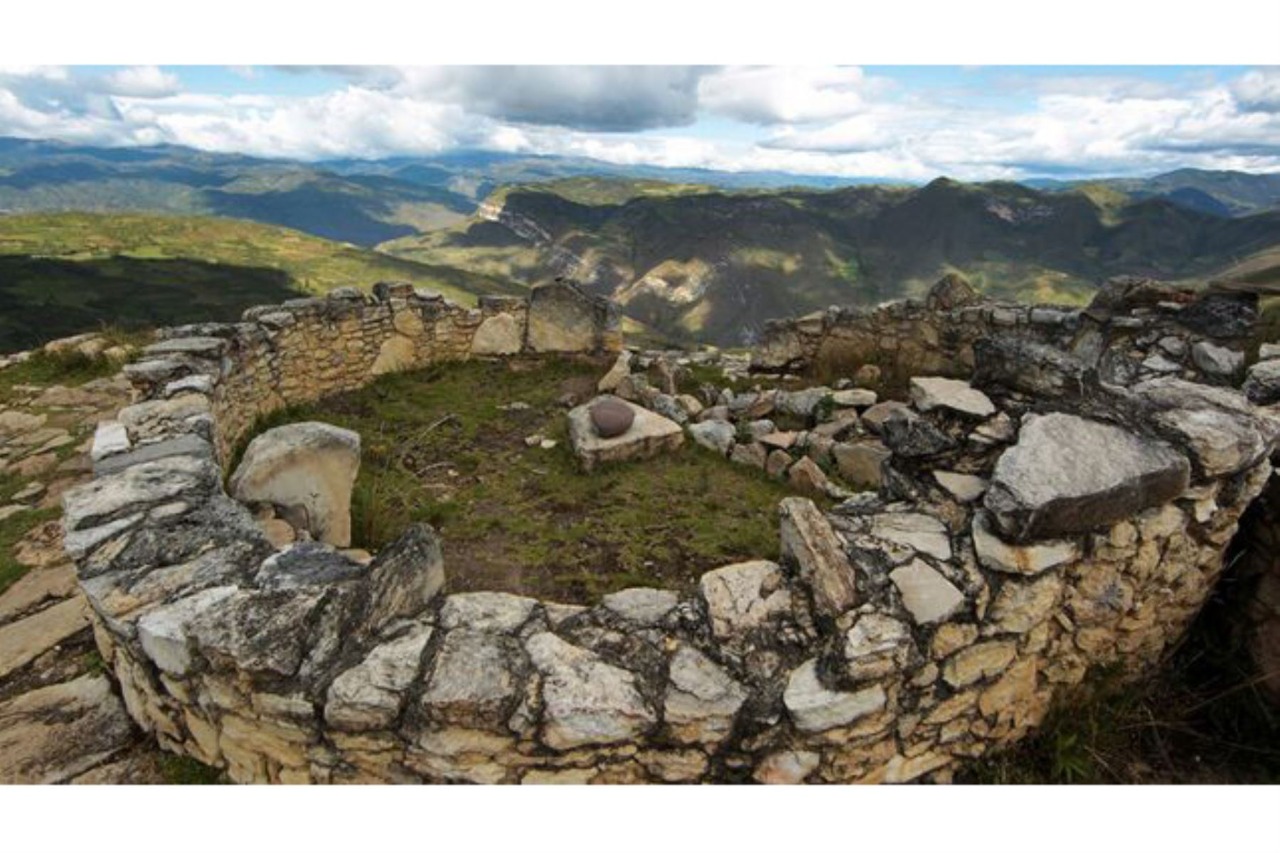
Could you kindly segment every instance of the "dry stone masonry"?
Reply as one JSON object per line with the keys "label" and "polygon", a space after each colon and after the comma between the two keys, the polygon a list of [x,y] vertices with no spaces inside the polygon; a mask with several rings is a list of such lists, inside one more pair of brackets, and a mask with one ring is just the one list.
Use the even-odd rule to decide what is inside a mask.
{"label": "dry stone masonry", "polygon": [[[760,559],[708,570],[692,594],[632,588],[585,608],[491,592],[451,593],[435,531],[415,526],[365,564],[322,540],[274,547],[247,507],[223,491],[227,451],[264,412],[360,385],[379,373],[442,361],[530,352],[620,352],[615,319],[606,306],[565,285],[467,310],[398,284],[248,311],[242,324],[177,328],[128,370],[141,399],[99,430],[95,480],[66,494],[66,547],[75,559],[99,646],[134,719],[168,749],[225,769],[238,782],[817,782],[945,780],[959,763],[1020,739],[1043,718],[1055,696],[1101,664],[1141,673],[1181,636],[1217,579],[1241,515],[1268,482],[1280,420],[1232,387],[1243,364],[1199,345],[1242,353],[1239,305],[1211,305],[1137,281],[1115,283],[1089,311],[991,305],[948,278],[922,304],[896,303],[866,315],[839,311],[776,326],[755,367],[791,369],[851,346],[850,387],[718,393],[706,401],[651,386],[624,352],[599,386],[632,404],[725,458],[773,469],[803,490],[837,501],[828,512],[800,494],[779,506],[780,563]],[[904,401],[880,401],[867,388],[886,359],[899,359],[916,374]],[[828,480],[824,466],[874,473],[877,488],[854,493]],[[808,428],[787,435],[768,416],[805,417]],[[283,508],[292,498],[257,498]]]}

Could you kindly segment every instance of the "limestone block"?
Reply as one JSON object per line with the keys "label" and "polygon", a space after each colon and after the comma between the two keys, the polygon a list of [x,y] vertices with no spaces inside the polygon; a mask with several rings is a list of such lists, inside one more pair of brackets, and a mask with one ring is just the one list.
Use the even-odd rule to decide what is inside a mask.
{"label": "limestone block", "polygon": [[350,499],[360,462],[360,438],[357,433],[319,422],[303,422],[274,428],[254,438],[229,482],[229,491],[234,498],[246,503],[267,503],[286,508],[301,508],[307,529],[314,538],[341,548],[350,546]]}

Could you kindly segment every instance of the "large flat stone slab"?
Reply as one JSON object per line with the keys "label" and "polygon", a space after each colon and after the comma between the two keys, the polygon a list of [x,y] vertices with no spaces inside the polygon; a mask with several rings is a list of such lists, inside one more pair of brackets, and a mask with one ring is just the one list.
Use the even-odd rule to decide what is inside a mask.
{"label": "large flat stone slab", "polygon": [[0,679],[8,675],[89,626],[84,614],[85,601],[77,596],[44,609],[0,628]]}
{"label": "large flat stone slab", "polygon": [[112,692],[107,677],[86,675],[71,681],[37,689],[0,704],[0,784],[53,784],[66,781],[100,764],[128,746],[133,737],[133,727],[122,703]]}
{"label": "large flat stone slab", "polygon": [[[604,395],[571,410],[568,414],[571,446],[587,471],[600,464],[647,458],[678,448],[684,441],[683,429],[676,422],[635,404],[610,395]],[[604,399],[616,400],[633,410],[634,421],[627,431],[615,437],[604,438],[595,433],[589,412],[591,405]]]}
{"label": "large flat stone slab", "polygon": [[1029,417],[1024,421],[1016,445],[1005,451],[997,462],[984,503],[1001,532],[1018,541],[1079,533],[1110,524],[1175,498],[1188,487],[1190,467],[1187,458],[1164,441],[1143,437],[1117,426],[1061,413]]}

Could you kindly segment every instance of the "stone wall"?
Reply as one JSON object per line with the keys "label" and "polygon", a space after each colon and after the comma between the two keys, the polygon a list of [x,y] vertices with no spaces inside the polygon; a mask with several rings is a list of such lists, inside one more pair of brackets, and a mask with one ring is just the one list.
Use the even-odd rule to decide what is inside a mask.
{"label": "stone wall", "polygon": [[968,377],[976,364],[975,347],[983,339],[1018,340],[1052,346],[1082,360],[1104,380],[1119,385],[1170,374],[1208,383],[1238,385],[1243,377],[1244,355],[1256,316],[1256,304],[1247,296],[1216,295],[1199,299],[1187,291],[1140,279],[1112,279],[1088,308],[1007,303],[982,298],[958,277],[948,277],[935,286],[927,299],[890,302],[873,308],[835,307],[798,318],[767,322],[761,345],[751,359],[756,372],[815,371],[825,374],[850,375],[854,367],[871,364],[895,374],[901,382],[917,374]]}
{"label": "stone wall", "polygon": [[[587,609],[497,593],[450,594],[438,540],[430,527],[413,527],[366,566],[316,542],[274,551],[244,508],[227,497],[211,440],[224,450],[264,410],[360,384],[385,366],[389,347],[399,368],[472,354],[484,325],[499,315],[525,331],[520,349],[611,345],[610,329],[589,337],[544,327],[530,347],[537,297],[525,318],[516,303],[491,303],[475,312],[385,288],[373,304],[348,296],[250,312],[244,325],[179,330],[131,372],[146,397],[98,431],[98,477],[66,495],[66,547],[75,559],[104,659],[117,677],[131,715],[167,749],[222,767],[238,782],[378,782],[902,781],[948,777],[957,763],[1011,743],[1041,721],[1055,695],[1103,664],[1141,673],[1181,636],[1223,568],[1223,554],[1245,509],[1265,486],[1280,424],[1237,392],[1166,375],[1125,386],[1101,382],[1075,355],[1011,344],[1034,368],[1022,373],[988,363],[982,388],[930,396],[891,416],[884,486],[822,512],[806,498],[787,498],[779,508],[782,562],[753,561],[708,571],[692,596],[656,589],[626,589]],[[973,343],[978,372],[1009,342]],[[182,377],[154,363],[171,359],[194,366]]]}
{"label": "stone wall", "polygon": [[492,357],[551,352],[616,353],[622,346],[617,313],[608,301],[586,295],[566,283],[536,288],[529,298],[482,296],[476,309],[463,308],[439,295],[397,283],[379,283],[371,297],[354,288],[341,288],[322,296],[249,309],[239,324],[197,324],[161,330],[162,342],[148,348],[146,358],[127,367],[125,372],[140,391],[170,418],[199,410],[210,417],[209,431],[221,458],[258,418],[280,408],[360,387],[379,375],[478,356]]}

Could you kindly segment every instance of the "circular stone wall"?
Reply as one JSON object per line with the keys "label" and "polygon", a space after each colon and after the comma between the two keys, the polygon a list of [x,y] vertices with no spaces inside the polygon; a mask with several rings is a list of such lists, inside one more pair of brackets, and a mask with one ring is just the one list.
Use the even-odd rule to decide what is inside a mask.
{"label": "circular stone wall", "polygon": [[[1277,424],[1235,392],[1167,376],[1123,386],[1078,381],[1089,365],[1019,347],[1026,371],[983,369],[982,346],[974,347],[984,390],[934,384],[886,426],[885,486],[822,513],[806,498],[786,498],[778,514],[783,560],[744,562],[705,573],[692,596],[655,589],[626,589],[587,609],[492,592],[451,595],[434,530],[415,526],[364,567],[316,544],[275,551],[222,483],[227,451],[258,417],[281,406],[360,386],[379,373],[443,361],[570,347],[606,352],[621,347],[610,306],[563,285],[534,291],[530,300],[488,299],[471,311],[402,286],[380,285],[371,300],[353,291],[246,312],[244,323],[173,329],[128,371],[143,398],[98,430],[94,481],[66,494],[66,542],[91,608],[97,641],[134,718],[166,748],[226,769],[237,782],[379,782],[900,781],[947,777],[956,763],[1017,740],[1042,719],[1054,696],[1102,663],[1142,672],[1181,636],[1213,585],[1240,515],[1268,480]],[[894,311],[936,325],[1004,322],[1007,305],[928,310],[908,304]],[[1196,345],[1195,335],[1160,318],[1092,330],[1128,347],[1143,328]],[[959,498],[937,473],[976,477],[984,488]],[[1091,330],[1079,313],[1060,311],[1053,329]]]}

